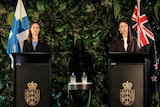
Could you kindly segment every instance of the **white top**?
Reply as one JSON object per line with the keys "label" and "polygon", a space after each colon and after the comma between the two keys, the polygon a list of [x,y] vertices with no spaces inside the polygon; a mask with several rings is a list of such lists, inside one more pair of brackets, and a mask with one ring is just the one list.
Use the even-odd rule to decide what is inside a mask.
{"label": "white top", "polygon": [[123,38],[124,42],[124,47],[126,52],[127,51],[128,43],[127,42],[127,38]]}

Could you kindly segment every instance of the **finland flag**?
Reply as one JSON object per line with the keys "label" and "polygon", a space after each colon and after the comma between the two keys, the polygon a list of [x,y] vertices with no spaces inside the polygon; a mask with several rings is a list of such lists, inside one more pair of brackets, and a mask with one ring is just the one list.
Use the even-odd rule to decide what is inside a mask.
{"label": "finland flag", "polygon": [[16,5],[16,10],[14,16],[13,23],[12,21],[12,26],[10,31],[10,35],[9,35],[7,47],[6,51],[7,53],[10,57],[12,62],[11,66],[13,69],[13,60],[12,53],[17,53],[22,52],[23,45],[23,41],[26,39],[27,39],[29,27],[29,22],[24,6],[22,0],[18,0],[17,7]]}

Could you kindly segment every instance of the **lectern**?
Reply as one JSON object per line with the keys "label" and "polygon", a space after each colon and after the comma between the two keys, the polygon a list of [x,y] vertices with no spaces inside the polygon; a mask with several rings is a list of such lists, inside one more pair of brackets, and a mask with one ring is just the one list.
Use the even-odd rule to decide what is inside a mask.
{"label": "lectern", "polygon": [[33,106],[38,107],[51,107],[51,80],[50,76],[51,70],[51,54],[43,52],[29,52],[25,53],[14,53],[12,54],[14,59],[14,107],[29,107]]}
{"label": "lectern", "polygon": [[109,53],[108,63],[109,79],[109,107],[146,107],[146,97],[147,89],[146,85],[147,71],[147,54],[137,53],[127,53],[115,52],[111,52],[113,53]]}

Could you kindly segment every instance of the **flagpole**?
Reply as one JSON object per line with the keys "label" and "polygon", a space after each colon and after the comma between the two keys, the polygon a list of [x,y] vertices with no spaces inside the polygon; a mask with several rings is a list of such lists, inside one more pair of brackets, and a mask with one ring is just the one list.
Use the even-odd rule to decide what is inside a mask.
{"label": "flagpole", "polygon": [[[22,0],[18,0],[20,6],[19,7],[19,12],[20,16],[19,19],[21,23],[22,21]],[[13,52],[16,53],[16,48],[18,44],[18,42],[17,42],[15,37],[15,42],[16,40],[15,45],[13,47],[15,51]]]}
{"label": "flagpole", "polygon": [[20,19],[20,24],[19,28],[23,28],[21,27],[22,19],[22,0],[18,1],[20,2],[20,14],[19,21]]}
{"label": "flagpole", "polygon": [[22,22],[22,0],[20,0],[20,22]]}
{"label": "flagpole", "polygon": [[[142,47],[140,36],[140,26],[141,26],[139,22],[139,17],[138,17],[137,16],[137,39],[139,48],[141,49]],[[137,13],[140,17],[140,0],[137,0]]]}

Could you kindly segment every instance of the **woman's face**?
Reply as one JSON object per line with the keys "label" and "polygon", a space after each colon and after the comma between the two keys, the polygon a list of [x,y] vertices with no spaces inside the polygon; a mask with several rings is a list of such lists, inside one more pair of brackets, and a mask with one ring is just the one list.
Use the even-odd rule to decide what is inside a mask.
{"label": "woman's face", "polygon": [[121,32],[122,36],[124,35],[128,35],[128,30],[129,28],[127,23],[123,22],[122,21],[119,25],[119,31]]}
{"label": "woman's face", "polygon": [[40,28],[39,24],[36,23],[32,24],[32,25],[30,29],[32,35],[38,35],[40,32]]}

